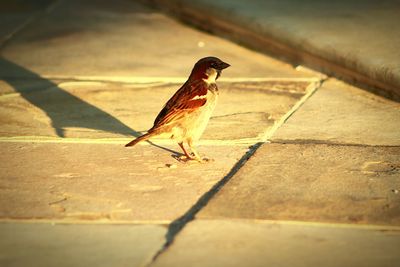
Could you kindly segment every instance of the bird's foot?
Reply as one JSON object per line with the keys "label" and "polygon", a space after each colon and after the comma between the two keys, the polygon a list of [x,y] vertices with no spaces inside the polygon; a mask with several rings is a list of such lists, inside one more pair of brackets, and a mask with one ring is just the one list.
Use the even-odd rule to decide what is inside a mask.
{"label": "bird's foot", "polygon": [[187,155],[183,155],[177,156],[179,155],[173,155],[173,156],[177,161],[185,163],[191,161],[195,160],[194,159],[194,158],[186,156]]}

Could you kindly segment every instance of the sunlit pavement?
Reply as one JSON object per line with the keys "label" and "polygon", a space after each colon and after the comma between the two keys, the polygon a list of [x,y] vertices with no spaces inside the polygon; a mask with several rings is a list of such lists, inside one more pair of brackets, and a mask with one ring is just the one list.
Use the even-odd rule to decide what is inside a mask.
{"label": "sunlit pavement", "polygon": [[[0,61],[0,234],[0,266],[394,266],[400,259],[400,106],[398,102],[387,99],[302,66],[294,66],[186,25],[145,4],[127,0],[107,1],[9,1],[0,5],[1,56]],[[126,149],[123,145],[148,129],[165,102],[185,80],[197,59],[209,55],[217,56],[232,65],[219,79],[220,101],[199,145],[199,153],[213,160],[203,164],[178,162],[175,158],[180,153],[178,145],[163,139]]]}

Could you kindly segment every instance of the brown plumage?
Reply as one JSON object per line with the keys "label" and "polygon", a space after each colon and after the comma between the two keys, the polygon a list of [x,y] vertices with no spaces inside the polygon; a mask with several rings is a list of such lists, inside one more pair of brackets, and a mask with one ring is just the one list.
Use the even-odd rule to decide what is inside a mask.
{"label": "brown plumage", "polygon": [[[132,146],[140,142],[156,136],[166,136],[176,140],[183,151],[187,159],[194,159],[202,161],[194,146],[194,142],[198,141],[204,131],[207,124],[216,104],[218,96],[218,88],[215,82],[220,75],[222,70],[230,66],[230,65],[215,57],[207,57],[199,60],[195,65],[188,79],[182,86],[168,101],[155,119],[153,127],[145,134],[125,145],[127,147]],[[183,145],[184,141],[188,144],[192,152],[193,156],[188,153]]]}

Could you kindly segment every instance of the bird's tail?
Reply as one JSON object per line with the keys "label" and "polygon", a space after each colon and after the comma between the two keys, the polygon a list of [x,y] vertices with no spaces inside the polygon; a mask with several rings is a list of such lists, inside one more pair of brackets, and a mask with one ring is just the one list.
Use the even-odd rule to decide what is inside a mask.
{"label": "bird's tail", "polygon": [[139,137],[138,137],[127,144],[124,146],[127,147],[133,146],[142,141],[145,141],[154,136],[158,134],[155,132],[149,132],[145,134]]}

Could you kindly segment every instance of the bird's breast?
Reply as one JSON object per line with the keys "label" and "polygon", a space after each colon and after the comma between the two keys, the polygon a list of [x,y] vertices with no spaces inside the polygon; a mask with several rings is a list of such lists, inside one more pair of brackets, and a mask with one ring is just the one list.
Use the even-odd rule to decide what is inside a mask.
{"label": "bird's breast", "polygon": [[196,114],[192,114],[197,118],[193,121],[193,126],[188,128],[188,136],[189,136],[194,140],[198,140],[201,136],[206,128],[212,114],[217,103],[218,97],[218,92],[214,91],[208,90],[206,97],[207,97],[207,100],[204,106],[202,106],[198,111],[197,109]]}

